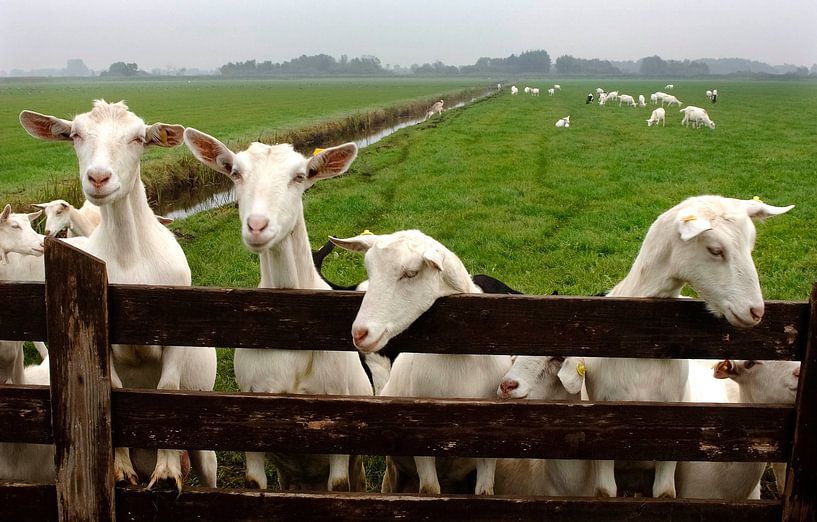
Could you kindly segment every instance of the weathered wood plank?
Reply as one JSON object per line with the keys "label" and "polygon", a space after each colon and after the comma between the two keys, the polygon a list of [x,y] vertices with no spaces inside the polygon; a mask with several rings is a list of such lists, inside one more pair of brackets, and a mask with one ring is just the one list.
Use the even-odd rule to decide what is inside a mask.
{"label": "weathered wood plank", "polygon": [[[638,357],[799,359],[804,349],[808,309],[806,303],[768,302],[762,324],[752,329],[737,329],[711,315],[700,301],[684,300],[465,295],[442,298],[408,330],[390,342],[390,351],[457,353],[600,355]],[[111,285],[111,341],[116,343],[165,344],[270,348],[352,350],[350,329],[363,293],[314,291],[140,287]]]}
{"label": "weathered wood plank", "polygon": [[783,520],[787,522],[801,522],[817,520],[817,406],[817,343],[817,283],[811,293],[810,305],[809,336],[805,355],[801,364],[799,388],[796,401],[796,420],[792,453],[787,472],[786,486],[783,497],[784,507]]}
{"label": "weathered wood plank", "polygon": [[[668,458],[730,460],[769,460],[788,455],[793,430],[794,408],[783,406],[729,405],[690,406],[643,403],[561,403],[445,400],[368,398],[355,400],[341,397],[284,396],[183,392],[176,394],[151,390],[113,391],[114,441],[121,446],[205,448],[229,450],[276,449],[323,451],[327,448],[344,448],[358,453],[409,454],[422,450],[442,455],[493,454],[500,456],[525,456],[595,458],[609,453],[630,458],[648,453]],[[0,387],[0,421],[4,421],[0,441],[50,443],[50,405],[45,387]],[[195,430],[188,429],[196,423],[203,425]]]}
{"label": "weathered wood plank", "polygon": [[51,401],[49,388],[44,386],[0,386],[0,441],[5,442],[53,443],[51,424]]}
{"label": "weathered wood plank", "polygon": [[[710,315],[700,301],[680,300],[514,296],[454,296],[442,299],[410,329],[390,342],[389,351],[438,351],[442,353],[486,353],[608,355],[695,358],[801,359],[804,350],[809,305],[801,302],[767,302],[764,323],[751,330],[739,330]],[[117,343],[312,349],[317,345],[336,350],[352,350],[349,330],[363,295],[355,292],[336,292],[241,289],[183,288],[112,285],[110,291],[111,342]],[[42,283],[0,284],[0,295],[24,303],[25,309],[10,307],[0,311],[0,339],[44,340],[45,328]]]}
{"label": "weathered wood plank", "polygon": [[51,484],[34,484],[0,480],[0,520],[12,522],[34,521],[41,522],[57,521],[57,507],[55,486]]}
{"label": "weathered wood plank", "polygon": [[[781,503],[771,500],[727,502],[706,500],[681,500],[617,498],[613,499],[594,499],[530,497],[412,496],[408,495],[289,493],[188,488],[179,495],[173,492],[157,492],[129,487],[116,489],[117,520],[121,522],[164,521],[180,522],[210,520],[252,521],[355,520],[379,521],[408,520],[416,521],[461,520],[475,521],[518,520],[541,520],[573,522],[580,520],[694,521],[765,522],[780,521]],[[0,490],[14,501],[0,503],[0,520],[36,520],[40,522],[56,521],[56,511],[51,509],[55,498],[53,485],[26,485],[0,482]]]}
{"label": "weathered wood plank", "polygon": [[778,521],[780,516],[780,506],[778,501],[746,501],[729,504],[717,501],[638,499],[621,498],[600,500],[533,497],[488,497],[458,496],[420,497],[407,495],[276,493],[234,490],[230,491],[187,489],[177,499],[175,494],[149,492],[129,488],[117,490],[118,518],[120,522],[150,520],[179,522],[222,519],[226,520],[261,521],[271,520],[301,522],[305,517],[311,520],[422,521],[455,520],[479,521],[520,520],[576,521],[580,520],[697,521]]}
{"label": "weathered wood plank", "polygon": [[109,356],[107,300],[107,275],[104,263],[73,247],[53,238],[47,238],[45,244],[46,302],[51,380],[52,423],[56,453],[55,458],[57,472],[56,489],[58,516],[60,521],[92,520],[96,521],[115,520],[114,495],[113,452],[111,429],[111,385]]}
{"label": "weathered wood plank", "polygon": [[564,458],[601,458],[679,460],[762,461],[786,460],[790,450],[794,408],[787,406],[657,404],[651,403],[548,403],[536,401],[488,401],[287,396],[190,392],[171,394],[152,390],[114,391],[114,438],[117,446],[168,448],[397,455],[429,455]]}
{"label": "weathered wood plank", "polygon": [[0,281],[0,302],[7,303],[14,303],[14,306],[6,306],[0,307],[0,339],[11,340],[21,340],[46,341],[45,287],[43,282],[31,283]]}

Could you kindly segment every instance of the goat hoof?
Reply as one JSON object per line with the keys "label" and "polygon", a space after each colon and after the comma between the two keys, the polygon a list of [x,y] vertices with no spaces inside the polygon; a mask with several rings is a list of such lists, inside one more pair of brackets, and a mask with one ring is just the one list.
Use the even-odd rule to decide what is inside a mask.
{"label": "goat hoof", "polygon": [[676,498],[676,494],[670,491],[666,491],[662,493],[656,498],[663,498],[674,499]]}
{"label": "goat hoof", "polygon": [[134,471],[126,471],[120,468],[114,469],[115,483],[118,485],[129,485],[138,486],[138,478]]}
{"label": "goat hoof", "polygon": [[337,491],[350,492],[350,485],[348,479],[338,479],[333,481],[329,484],[328,491]]}
{"label": "goat hoof", "polygon": [[596,497],[611,498],[615,496],[616,495],[611,494],[611,492],[605,489],[601,489],[596,491]]}
{"label": "goat hoof", "polygon": [[261,489],[261,487],[259,483],[255,480],[251,479],[246,479],[245,482],[245,488],[248,489]]}
{"label": "goat hoof", "polygon": [[180,494],[183,488],[181,476],[171,477],[166,477],[158,478],[156,474],[154,473],[146,489],[154,489],[164,491],[176,491]]}

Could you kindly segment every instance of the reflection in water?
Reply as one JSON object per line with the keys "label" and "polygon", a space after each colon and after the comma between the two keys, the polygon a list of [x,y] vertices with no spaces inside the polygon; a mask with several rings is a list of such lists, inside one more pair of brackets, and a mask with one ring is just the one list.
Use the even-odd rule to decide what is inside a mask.
{"label": "reflection in water", "polygon": [[[201,212],[221,207],[236,202],[235,193],[231,183],[228,187],[216,185],[211,187],[199,187],[192,193],[177,194],[173,201],[160,202],[156,210],[159,214],[175,220],[182,219]],[[393,125],[379,128],[369,129],[365,135],[352,136],[348,138],[341,138],[355,143],[360,148],[365,148],[404,128],[415,125],[426,121],[426,116],[405,120]],[[491,95],[495,91],[490,91],[483,95],[475,97],[468,101],[460,102],[445,110],[460,108]],[[441,117],[434,115],[432,119]]]}

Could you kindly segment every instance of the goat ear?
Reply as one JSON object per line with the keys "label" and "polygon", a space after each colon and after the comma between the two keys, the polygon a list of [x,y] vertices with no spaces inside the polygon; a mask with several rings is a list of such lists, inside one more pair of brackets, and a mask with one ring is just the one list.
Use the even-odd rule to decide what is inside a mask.
{"label": "goat ear", "polygon": [[184,130],[183,137],[185,143],[194,155],[199,161],[213,170],[229,176],[233,168],[235,158],[235,154],[221,142],[215,138],[192,128],[188,128]]}
{"label": "goat ear", "polygon": [[582,384],[584,380],[584,376],[586,371],[585,367],[584,358],[580,357],[568,357],[565,358],[557,375],[566,391],[571,394],[577,394],[581,393]]}
{"label": "goat ear", "polygon": [[727,359],[717,363],[714,368],[714,378],[719,379],[725,379],[735,375],[737,375],[736,366],[731,360]]}
{"label": "goat ear", "polygon": [[170,224],[174,222],[174,219],[165,217],[164,216],[156,215],[156,219],[158,220],[160,224],[166,225]]}
{"label": "goat ear", "polygon": [[11,205],[9,204],[8,203],[0,213],[0,222],[3,222],[7,220],[11,213],[12,209]]}
{"label": "goat ear", "polygon": [[329,240],[335,245],[350,251],[366,253],[375,243],[377,236],[370,234],[366,234],[344,239],[329,236]]}
{"label": "goat ear", "polygon": [[697,215],[693,209],[679,211],[676,217],[676,222],[681,239],[685,241],[688,241],[708,230],[712,229],[711,223],[707,218]]}
{"label": "goat ear", "polygon": [[439,271],[443,271],[444,263],[444,253],[437,249],[433,248],[426,250],[423,254],[423,258],[426,264],[434,268],[435,268]]}
{"label": "goat ear", "polygon": [[184,127],[180,125],[167,124],[161,123],[156,123],[146,127],[146,146],[175,147],[183,143]]}
{"label": "goat ear", "polygon": [[27,215],[30,222],[34,222],[41,215],[43,211],[39,210],[32,213],[28,213]]}
{"label": "goat ear", "polygon": [[19,120],[24,129],[32,136],[38,139],[53,141],[73,141],[70,136],[71,132],[72,122],[52,116],[25,110],[20,113]]}
{"label": "goat ear", "polygon": [[356,145],[350,142],[342,145],[326,149],[320,152],[308,160],[307,165],[307,178],[313,182],[323,179],[334,177],[343,173],[347,170],[356,157],[358,149]]}
{"label": "goat ear", "polygon": [[48,206],[45,204],[31,204],[32,207],[42,210],[43,210]]}
{"label": "goat ear", "polygon": [[742,200],[741,202],[744,206],[749,217],[753,219],[764,219],[773,216],[783,214],[791,210],[796,205],[791,205],[784,207],[778,207],[766,204],[761,201],[752,199],[754,200]]}

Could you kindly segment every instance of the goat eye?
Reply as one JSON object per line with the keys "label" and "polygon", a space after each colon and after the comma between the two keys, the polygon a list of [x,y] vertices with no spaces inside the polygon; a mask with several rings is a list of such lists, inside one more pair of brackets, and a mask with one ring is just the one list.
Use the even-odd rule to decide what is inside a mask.
{"label": "goat eye", "polygon": [[293,181],[297,183],[302,183],[304,180],[305,182],[306,177],[304,174],[300,174],[299,172],[293,179]]}
{"label": "goat eye", "polygon": [[402,274],[400,278],[401,280],[404,279],[408,279],[416,277],[418,272],[410,270],[405,270]]}
{"label": "goat eye", "polygon": [[131,143],[143,145],[147,142],[146,141],[145,137],[139,136],[135,136],[131,141]]}
{"label": "goat eye", "polygon": [[237,181],[241,180],[242,177],[240,172],[238,170],[234,169],[230,171],[230,176],[232,180]]}
{"label": "goat eye", "polygon": [[82,140],[82,136],[78,133],[76,132],[72,132],[69,134],[69,138],[76,141],[77,140]]}
{"label": "goat eye", "polygon": [[11,226],[14,229],[21,229],[20,225],[16,223],[12,223]]}
{"label": "goat eye", "polygon": [[724,253],[722,248],[714,247],[709,247],[707,248],[710,254],[716,257],[724,257]]}
{"label": "goat eye", "polygon": [[757,363],[756,361],[752,360],[746,360],[743,365],[745,369],[750,369],[756,365]]}

